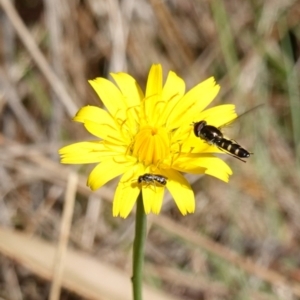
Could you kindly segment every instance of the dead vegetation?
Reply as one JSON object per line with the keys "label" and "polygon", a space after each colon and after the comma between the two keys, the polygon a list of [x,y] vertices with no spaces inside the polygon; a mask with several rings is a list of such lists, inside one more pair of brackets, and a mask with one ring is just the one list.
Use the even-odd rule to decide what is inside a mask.
{"label": "dead vegetation", "polygon": [[[8,0],[0,0],[1,41],[0,52],[0,251],[0,299],[48,299],[50,292],[52,299],[130,299],[131,249],[135,216],[122,220],[111,217],[111,202],[116,184],[116,180],[93,194],[85,185],[90,166],[64,166],[59,163],[57,151],[61,146],[76,141],[87,140],[90,136],[80,125],[70,120],[78,108],[88,104],[101,105],[86,80],[101,76],[109,78],[109,72],[127,71],[144,87],[149,68],[152,63],[162,63],[165,74],[172,69],[185,79],[188,88],[213,75],[223,88],[215,103],[235,103],[239,112],[244,112],[260,104],[264,105],[246,116],[237,131],[238,142],[255,153],[245,164],[228,156],[228,162],[235,171],[228,185],[210,177],[190,176],[197,198],[196,214],[182,217],[167,193],[162,215],[149,217],[149,233],[146,251],[145,285],[145,299],[201,299],[205,300],[230,299],[300,299],[300,196],[299,164],[300,160],[299,45],[300,37],[300,2],[291,0],[241,1],[118,0],[16,1],[15,6]],[[70,230],[67,220],[73,215]]]}

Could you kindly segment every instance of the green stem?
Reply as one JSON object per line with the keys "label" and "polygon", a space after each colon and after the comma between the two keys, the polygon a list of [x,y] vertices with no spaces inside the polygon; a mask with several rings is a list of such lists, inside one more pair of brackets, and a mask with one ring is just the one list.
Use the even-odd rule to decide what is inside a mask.
{"label": "green stem", "polygon": [[143,203],[142,192],[140,192],[137,201],[136,219],[135,230],[135,236],[133,248],[133,270],[132,283],[134,300],[142,300],[142,287],[144,256],[144,252],[146,236],[147,220],[145,212]]}

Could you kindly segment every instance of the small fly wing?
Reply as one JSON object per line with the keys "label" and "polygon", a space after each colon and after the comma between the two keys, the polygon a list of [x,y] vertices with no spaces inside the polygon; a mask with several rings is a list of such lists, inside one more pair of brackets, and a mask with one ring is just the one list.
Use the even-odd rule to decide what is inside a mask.
{"label": "small fly wing", "polygon": [[227,127],[233,123],[238,121],[242,118],[243,118],[247,115],[251,113],[257,109],[260,108],[266,104],[259,104],[252,108],[240,114],[233,120],[219,127],[220,129],[226,127]]}
{"label": "small fly wing", "polygon": [[234,140],[240,138],[243,134],[243,128],[249,128],[255,121],[256,116],[255,111],[261,108],[265,105],[263,104],[259,104],[237,116],[235,119],[225,124],[220,127],[219,128],[227,139]]}

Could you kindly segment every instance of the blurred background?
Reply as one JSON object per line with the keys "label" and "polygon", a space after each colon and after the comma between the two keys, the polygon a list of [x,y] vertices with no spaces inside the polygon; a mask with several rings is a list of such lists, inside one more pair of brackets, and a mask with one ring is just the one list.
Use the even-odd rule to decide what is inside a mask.
{"label": "blurred background", "polygon": [[[92,165],[60,165],[57,151],[61,146],[92,138],[81,125],[71,120],[78,108],[86,104],[103,106],[86,81],[100,76],[109,78],[109,72],[129,72],[144,88],[151,63],[162,63],[165,77],[171,69],[186,81],[187,89],[214,75],[222,90],[213,104],[234,103],[239,114],[250,110],[229,127],[235,140],[254,154],[244,163],[225,154],[223,156],[234,172],[228,185],[210,176],[188,176],[196,194],[196,213],[184,217],[180,214],[170,195],[166,194],[162,213],[158,216],[149,216],[148,235],[145,257],[145,299],[185,299],[189,300],[246,299],[300,299],[300,113],[299,88],[300,46],[300,2],[291,0],[244,1],[228,0],[193,1],[173,0],[43,0],[0,0],[0,129],[0,299],[48,299],[50,293],[52,299],[130,299],[131,251],[134,229],[134,214],[125,220],[111,217],[111,204],[117,180],[93,193],[86,186],[86,180]],[[71,214],[73,219],[69,233],[68,224]],[[66,243],[71,253],[65,253]]]}

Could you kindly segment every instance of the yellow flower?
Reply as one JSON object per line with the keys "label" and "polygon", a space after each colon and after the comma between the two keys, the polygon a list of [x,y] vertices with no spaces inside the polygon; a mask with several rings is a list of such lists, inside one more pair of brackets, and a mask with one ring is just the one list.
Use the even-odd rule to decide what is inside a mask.
{"label": "yellow flower", "polygon": [[97,78],[89,82],[105,105],[107,110],[94,106],[86,106],[80,109],[74,118],[76,122],[81,122],[90,133],[98,138],[97,140],[75,143],[60,149],[61,162],[69,164],[99,163],[90,173],[87,184],[92,190],[96,190],[115,177],[122,175],[116,190],[113,203],[113,215],[126,218],[132,209],[141,190],[142,190],[145,212],[158,214],[161,209],[165,186],[156,182],[138,182],[139,177],[147,173],[161,175],[167,178],[166,186],[172,195],[179,209],[183,215],[194,212],[195,208],[194,194],[190,185],[181,172],[196,174],[208,174],[227,182],[232,171],[224,161],[212,154],[221,152],[216,146],[210,145],[194,135],[192,123],[202,120],[206,120],[208,124],[218,127],[231,121],[237,117],[234,105],[222,105],[204,110],[216,96],[220,88],[215,82],[214,78],[210,78],[199,84],[185,94],[185,82],[173,72],[169,72],[164,86],[162,78],[162,68],[160,64],[151,66],[148,78],[145,95],[134,79],[126,73],[111,73],[116,85],[104,78]]}

